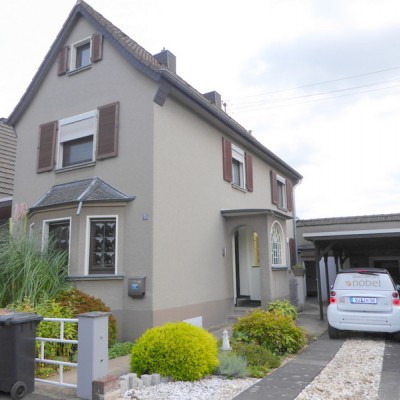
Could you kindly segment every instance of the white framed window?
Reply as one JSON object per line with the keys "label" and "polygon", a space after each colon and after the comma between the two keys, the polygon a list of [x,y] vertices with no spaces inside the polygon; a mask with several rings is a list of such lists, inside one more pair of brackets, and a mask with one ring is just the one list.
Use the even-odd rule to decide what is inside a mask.
{"label": "white framed window", "polygon": [[287,194],[286,183],[286,179],[282,177],[279,175],[276,176],[277,180],[277,188],[278,202],[278,206],[283,208],[286,209],[287,207]]}
{"label": "white framed window", "polygon": [[245,176],[245,152],[240,148],[232,143],[232,184],[244,189],[246,188]]}
{"label": "white framed window", "polygon": [[271,235],[270,239],[271,245],[271,264],[273,268],[278,268],[285,267],[285,243],[283,231],[281,225],[276,221],[272,224],[271,231]]}
{"label": "white framed window", "polygon": [[68,252],[68,259],[69,261],[70,249],[70,242],[71,222],[71,218],[64,218],[60,219],[44,220],[42,230],[42,248],[51,240],[57,250],[64,251]]}
{"label": "white framed window", "polygon": [[252,156],[239,147],[235,145],[229,140],[223,136],[222,141],[223,176],[223,179],[231,184],[232,187],[241,189],[244,192],[253,192],[253,165]]}
{"label": "white framed window", "polygon": [[95,160],[96,137],[97,111],[95,110],[67,118],[59,121],[58,149],[59,153],[57,158],[58,162],[57,168],[63,168],[84,163],[91,162]]}
{"label": "white framed window", "polygon": [[71,45],[71,71],[83,68],[89,66],[91,63],[91,36],[82,40]]}
{"label": "white framed window", "polygon": [[114,215],[115,216],[91,216],[87,217],[87,222],[86,229],[87,235],[86,246],[87,250],[86,265],[86,274],[116,274],[117,268],[117,255],[118,217]]}

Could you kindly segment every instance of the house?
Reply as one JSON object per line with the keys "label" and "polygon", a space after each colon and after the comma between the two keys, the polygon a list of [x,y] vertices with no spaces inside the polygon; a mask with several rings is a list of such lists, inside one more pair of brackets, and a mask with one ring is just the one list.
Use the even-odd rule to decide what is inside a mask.
{"label": "house", "polygon": [[51,235],[69,254],[69,278],[78,289],[100,298],[110,307],[118,322],[119,340],[136,338],[146,329],[169,321],[184,320],[207,328],[225,322],[234,307],[244,299],[265,306],[272,300],[289,298],[292,275],[289,268],[295,255],[293,190],[303,176],[274,154],[221,109],[221,96],[216,92],[201,94],[176,74],[176,57],[167,49],[153,56],[82,0],[75,5],[25,93],[7,120],[16,130],[18,137],[14,205],[27,204],[29,230],[42,243]]}
{"label": "house", "polygon": [[14,176],[15,168],[16,146],[16,137],[14,131],[11,126],[7,125],[5,119],[1,117],[0,122],[0,226],[5,225],[11,216]]}
{"label": "house", "polygon": [[400,285],[400,214],[379,214],[359,216],[297,220],[297,231],[296,231],[299,261],[306,267],[304,296],[318,296],[323,302],[329,298],[330,287],[333,283],[338,270],[345,268],[371,267],[387,269],[396,283]]}

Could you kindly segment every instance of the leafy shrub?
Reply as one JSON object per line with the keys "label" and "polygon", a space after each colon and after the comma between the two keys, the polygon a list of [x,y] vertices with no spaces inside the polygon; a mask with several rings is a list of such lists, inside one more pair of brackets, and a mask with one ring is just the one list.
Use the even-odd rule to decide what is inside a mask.
{"label": "leafy shrub", "polygon": [[[65,290],[60,293],[56,298],[59,303],[65,307],[71,309],[74,317],[82,313],[97,311],[110,312],[110,308],[106,306],[102,300],[98,298],[89,295],[75,288],[71,289]],[[116,342],[117,332],[117,325],[115,317],[112,315],[109,316],[108,331],[108,345],[109,347]]]}
{"label": "leafy shrub", "polygon": [[[34,313],[45,318],[72,318],[72,310],[63,307],[54,300],[47,300],[33,306],[27,298],[25,301],[16,303],[9,307],[18,312],[29,312]],[[76,345],[71,344],[46,342],[44,346],[44,358],[52,360],[73,361],[76,355],[77,350]],[[36,336],[48,338],[60,338],[60,323],[56,322],[41,321],[38,325],[36,331]],[[45,363],[38,363],[36,367],[36,377],[44,378],[54,374],[57,370],[58,366]],[[66,322],[64,325],[64,339],[73,340],[77,340],[77,324]],[[40,342],[36,340],[36,356],[40,358]]]}
{"label": "leafy shrub", "polygon": [[284,301],[276,301],[269,303],[267,310],[267,311],[272,312],[279,312],[283,314],[285,316],[289,316],[294,322],[297,318],[297,312],[296,308],[288,301],[286,300]]}
{"label": "leafy shrub", "polygon": [[215,372],[216,374],[226,376],[230,378],[234,377],[238,378],[242,378],[248,376],[249,372],[245,358],[233,352],[229,351],[221,351],[218,355],[219,364]]}
{"label": "leafy shrub", "polygon": [[252,343],[258,344],[265,347],[275,354],[295,353],[302,349],[306,343],[306,333],[304,329],[296,326],[291,318],[276,312],[270,312],[260,309],[241,317],[233,326],[233,336],[235,340],[240,341],[247,344]]}
{"label": "leafy shrub", "polygon": [[131,342],[123,342],[119,343],[114,343],[108,350],[108,358],[111,359],[123,356],[130,354],[132,349],[133,343]]}
{"label": "leafy shrub", "polygon": [[136,341],[131,353],[131,371],[139,375],[146,374],[158,373],[163,376],[170,376],[173,380],[190,381],[194,381],[200,379],[213,372],[218,364],[218,350],[215,337],[202,328],[194,326],[184,322],[177,322],[173,323],[168,323],[160,327],[156,327],[149,329]]}
{"label": "leafy shrub", "polygon": [[233,344],[233,348],[236,353],[245,358],[249,366],[265,366],[269,370],[280,366],[280,357],[274,354],[266,348],[262,346],[257,344],[252,343],[247,345],[239,344],[237,345]]}

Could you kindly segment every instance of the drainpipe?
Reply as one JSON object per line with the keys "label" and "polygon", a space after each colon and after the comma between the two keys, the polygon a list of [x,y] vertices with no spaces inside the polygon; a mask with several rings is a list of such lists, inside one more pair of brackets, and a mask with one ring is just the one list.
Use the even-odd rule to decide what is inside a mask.
{"label": "drainpipe", "polygon": [[314,243],[315,247],[315,264],[317,276],[317,280],[318,296],[320,312],[320,319],[322,320],[324,319],[323,312],[323,305],[322,294],[321,283],[320,266],[319,268],[320,253],[319,248],[317,243]]}

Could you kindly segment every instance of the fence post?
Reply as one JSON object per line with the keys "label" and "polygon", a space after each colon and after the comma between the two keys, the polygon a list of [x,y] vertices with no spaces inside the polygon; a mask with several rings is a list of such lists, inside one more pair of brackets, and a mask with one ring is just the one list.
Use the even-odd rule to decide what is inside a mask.
{"label": "fence post", "polygon": [[82,399],[92,400],[92,382],[107,375],[108,371],[108,317],[111,313],[103,312],[89,312],[77,316],[78,320],[78,342],[77,395]]}

